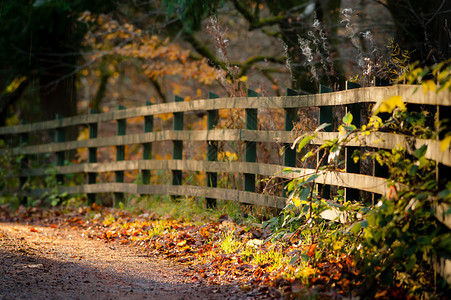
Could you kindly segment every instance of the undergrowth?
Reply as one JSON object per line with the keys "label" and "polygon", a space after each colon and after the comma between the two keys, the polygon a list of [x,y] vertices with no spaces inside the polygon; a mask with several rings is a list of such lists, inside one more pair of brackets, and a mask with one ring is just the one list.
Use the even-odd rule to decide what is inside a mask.
{"label": "undergrowth", "polygon": [[[287,238],[315,245],[317,251],[309,260],[310,264],[319,267],[323,262],[323,257],[344,255],[352,257],[360,272],[353,283],[361,288],[354,292],[360,295],[373,295],[385,289],[401,288],[406,295],[425,298],[445,296],[450,287],[444,279],[435,276],[431,262],[438,257],[449,256],[451,247],[451,231],[435,217],[437,208],[444,203],[451,204],[451,181],[438,182],[436,176],[436,162],[426,158],[427,146],[405,146],[401,144],[389,150],[382,149],[361,153],[357,150],[353,155],[355,162],[369,158],[388,168],[387,192],[374,207],[366,207],[358,202],[345,199],[341,190],[333,200],[323,199],[321,190],[315,182],[318,178],[338,169],[340,162],[340,154],[351,140],[365,145],[365,137],[371,134],[377,136],[378,131],[400,133],[419,138],[435,138],[442,136],[440,145],[443,152],[451,144],[451,136],[445,120],[432,116],[430,110],[409,111],[400,96],[393,96],[376,105],[368,124],[358,128],[352,124],[353,116],[349,113],[345,115],[339,128],[339,137],[325,142],[321,146],[309,151],[303,156],[303,160],[316,155],[322,151],[321,159],[314,173],[307,174],[288,168],[284,172],[298,172],[298,176],[287,185],[290,202],[280,216],[267,221],[265,225],[272,228],[273,233],[268,240],[276,240]],[[451,68],[447,61],[429,68],[418,67],[414,64],[396,80],[404,82],[422,84],[424,93],[451,90]],[[323,124],[313,133],[301,135],[294,143],[299,152],[310,143],[327,124]],[[381,119],[380,113],[390,114],[388,118]],[[432,126],[428,126],[427,119],[435,120]],[[443,214],[451,214],[450,209]],[[441,173],[441,178],[447,175]]]}

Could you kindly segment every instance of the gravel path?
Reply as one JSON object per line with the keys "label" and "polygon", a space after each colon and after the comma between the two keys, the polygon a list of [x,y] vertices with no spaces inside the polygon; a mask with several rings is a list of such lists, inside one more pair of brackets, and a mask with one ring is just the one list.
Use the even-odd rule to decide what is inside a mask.
{"label": "gravel path", "polygon": [[87,237],[88,232],[79,229],[46,227],[9,223],[0,223],[0,299],[246,299],[243,293],[237,286],[207,286],[194,282],[183,275],[185,266],[167,260],[148,257],[138,249],[117,243],[108,243]]}

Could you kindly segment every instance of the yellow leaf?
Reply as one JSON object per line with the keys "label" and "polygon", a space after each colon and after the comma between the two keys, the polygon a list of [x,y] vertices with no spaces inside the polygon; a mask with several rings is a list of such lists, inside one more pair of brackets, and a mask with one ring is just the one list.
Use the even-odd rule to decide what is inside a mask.
{"label": "yellow leaf", "polygon": [[427,83],[425,84],[427,84],[429,89],[431,92],[435,92],[435,90],[436,86],[434,81],[433,80],[429,80],[425,82]]}
{"label": "yellow leaf", "polygon": [[423,85],[422,86],[424,94],[426,94],[428,91],[428,86],[425,82],[421,84]]}
{"label": "yellow leaf", "polygon": [[446,136],[443,140],[440,141],[440,149],[443,153],[450,145],[451,141],[451,135],[448,135],[450,136]]}
{"label": "yellow leaf", "polygon": [[434,81],[432,80],[428,80],[422,84],[425,95],[429,89],[431,91],[434,92],[436,89],[436,85]]}
{"label": "yellow leaf", "polygon": [[77,140],[85,140],[89,139],[89,129],[87,128],[83,128],[85,129],[81,130],[77,138]]}
{"label": "yellow leaf", "polygon": [[333,244],[333,250],[336,251],[341,249],[343,245],[343,242],[339,241],[337,241],[337,242]]}
{"label": "yellow leaf", "polygon": [[437,80],[440,81],[444,79],[448,76],[449,76],[451,72],[449,71],[451,70],[445,70],[441,72],[440,72],[437,77]]}
{"label": "yellow leaf", "polygon": [[401,108],[403,110],[405,109],[405,105],[403,101],[401,96],[393,96],[383,101],[380,105],[376,111],[376,115],[378,113],[385,113],[383,112],[391,113],[397,107]]}
{"label": "yellow leaf", "polygon": [[445,90],[450,88],[451,86],[451,80],[448,80],[445,84],[442,89],[444,89]]}
{"label": "yellow leaf", "polygon": [[241,76],[239,80],[243,82],[246,82],[248,78],[247,76]]}
{"label": "yellow leaf", "polygon": [[7,86],[3,92],[3,94],[6,94],[13,93],[27,77],[26,76],[22,76],[24,77],[16,78]]}

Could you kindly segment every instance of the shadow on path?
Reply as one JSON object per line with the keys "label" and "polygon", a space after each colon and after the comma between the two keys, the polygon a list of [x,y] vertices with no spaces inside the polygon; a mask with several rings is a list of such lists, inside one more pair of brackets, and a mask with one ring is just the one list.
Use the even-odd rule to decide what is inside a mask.
{"label": "shadow on path", "polygon": [[[229,285],[215,286],[208,286],[193,282],[182,274],[185,266],[174,264],[167,260],[144,257],[142,253],[129,246],[109,243],[82,237],[80,230],[76,231],[7,223],[0,223],[0,299],[187,299],[244,299],[244,295],[238,287]],[[30,228],[35,228],[38,232],[32,232]]]}

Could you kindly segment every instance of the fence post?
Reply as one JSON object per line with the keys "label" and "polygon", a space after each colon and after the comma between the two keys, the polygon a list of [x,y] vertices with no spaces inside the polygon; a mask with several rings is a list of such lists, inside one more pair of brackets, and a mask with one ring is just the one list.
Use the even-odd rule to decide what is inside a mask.
{"label": "fence post", "polygon": [[[89,139],[96,139],[98,136],[98,123],[91,123],[88,125],[89,131]],[[88,149],[88,163],[97,163],[97,147],[91,147],[89,148]],[[88,175],[88,184],[96,184],[97,178],[97,173],[95,172],[89,172]],[[96,194],[94,193],[88,193],[87,195],[88,203],[89,205],[93,204],[96,200]],[[97,114],[98,112],[93,109],[89,109],[89,114]]]}
{"label": "fence post", "polygon": [[[445,138],[446,134],[451,131],[451,122],[449,119],[451,115],[451,106],[437,106],[437,120],[444,120],[448,119],[448,121],[441,124],[436,121],[436,131],[439,132],[437,139],[442,140]],[[451,174],[451,167],[445,165],[441,163],[437,162],[436,165],[436,178],[438,185],[438,189],[444,189],[449,182],[449,174]],[[438,129],[442,126],[445,128],[442,127],[442,131]]]}
{"label": "fence post", "polygon": [[[173,140],[173,159],[178,160],[183,159],[183,141],[179,140]],[[173,113],[174,117],[173,124],[173,130],[178,131],[183,130],[184,115],[183,112],[177,112]],[[174,186],[178,185],[182,185],[182,170],[172,170],[172,183]],[[183,102],[185,99],[176,95],[175,98],[175,102]],[[171,198],[175,201],[178,197],[173,195]]]}
{"label": "fence post", "polygon": [[[352,156],[355,150],[360,149],[360,147],[354,147],[347,146],[345,149],[345,173],[360,173],[360,162],[354,163]],[[353,117],[352,125],[353,123],[358,129],[361,125],[361,119],[360,115],[361,111],[361,103],[353,103],[355,104],[346,105],[346,113],[351,113]],[[346,201],[351,200],[359,200],[360,196],[359,190],[350,188],[345,188],[345,197]],[[352,82],[346,81],[346,90],[360,88],[360,85]]]}
{"label": "fence post", "polygon": [[[218,151],[218,142],[216,141],[207,140],[207,161],[217,161]],[[212,130],[218,123],[219,113],[218,115],[218,110],[207,110],[207,130]],[[216,188],[217,186],[217,172],[207,172],[207,187],[211,187]],[[212,198],[206,198],[206,208],[216,208],[216,199]],[[219,98],[219,96],[215,94],[210,92],[209,95],[209,99]]]}
{"label": "fence post", "polygon": [[[324,123],[329,123],[332,124],[323,130],[330,133],[333,129],[333,106],[319,106],[319,116],[318,120],[320,125]],[[330,185],[317,184],[318,194],[324,198],[329,199],[330,197]],[[333,92],[333,89],[320,85],[319,91],[321,93],[319,94]],[[320,151],[317,156],[317,164],[319,164],[320,160],[324,153],[324,151]],[[327,159],[321,163],[323,164],[327,163]]]}
{"label": "fence post", "polygon": [[[65,141],[65,128],[61,127],[58,127],[55,131],[55,142],[57,143],[61,143]],[[63,151],[59,151],[57,152],[56,153],[56,166],[64,166],[65,158],[65,152]],[[57,185],[64,184],[65,179],[64,175],[57,174],[56,177],[56,183]],[[58,114],[56,114],[56,119],[59,120],[63,119],[64,117]],[[57,204],[61,203],[62,199],[60,197]]]}
{"label": "fence post", "polygon": [[[29,139],[29,135],[26,131],[25,133],[21,133],[19,136],[19,142],[21,147],[26,145],[28,143]],[[20,162],[20,170],[28,169],[29,165],[29,160],[28,155],[24,155]],[[19,178],[19,182],[21,190],[24,189],[25,186],[28,178],[24,176],[20,176]],[[21,196],[20,199],[20,204],[25,205],[27,204],[27,197],[25,196]],[[25,121],[20,123],[25,124]]]}
{"label": "fence post", "polygon": [[[153,115],[148,115],[150,116],[145,116],[144,131],[146,133],[152,132],[153,130],[154,123],[154,119]],[[152,158],[152,143],[144,143],[143,146],[143,160],[148,160]],[[145,184],[149,184],[150,182],[150,170],[144,170],[143,168],[142,173],[142,183]],[[146,104],[148,106],[152,105],[151,101],[147,101]]]}
{"label": "fence post", "polygon": [[[117,136],[125,136],[126,134],[126,119],[118,119],[117,122]],[[125,160],[125,145],[120,145],[116,146],[116,161],[121,161]],[[115,171],[115,182],[119,183],[123,183],[124,181],[124,171]],[[113,206],[117,205],[120,201],[123,201],[124,197],[124,193],[114,193],[114,202]],[[125,108],[124,106],[120,105],[118,107],[119,110],[124,110]]]}
{"label": "fence post", "polygon": [[[373,159],[373,176],[377,177],[388,178],[389,176],[388,167],[384,165],[379,164],[379,162],[375,159]],[[390,84],[389,82],[380,78],[376,77],[374,77],[374,86],[389,86]],[[382,120],[383,122],[387,121],[390,117],[390,113],[381,113],[378,115]],[[373,205],[375,204],[377,199],[381,197],[379,196],[375,196],[377,195],[373,194]]]}
{"label": "fence post", "polygon": [[[284,166],[291,167],[296,167],[296,149],[291,149],[291,144],[287,143],[283,145],[284,149]],[[293,122],[297,121],[297,108],[285,108],[285,131],[291,131],[293,128]],[[294,90],[287,88],[286,93],[287,96],[296,96],[299,94]],[[286,197],[286,186],[288,183],[285,181],[283,191],[283,197]]]}
{"label": "fence post", "polygon": [[[257,109],[246,109],[246,130],[257,130],[258,121],[257,120]],[[245,162],[256,162],[256,142],[250,141],[245,141]],[[255,192],[255,174],[244,173],[244,191]],[[247,97],[258,97],[258,93],[249,89],[247,91]]]}

